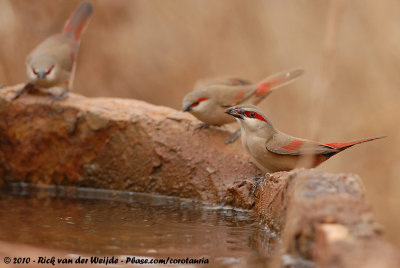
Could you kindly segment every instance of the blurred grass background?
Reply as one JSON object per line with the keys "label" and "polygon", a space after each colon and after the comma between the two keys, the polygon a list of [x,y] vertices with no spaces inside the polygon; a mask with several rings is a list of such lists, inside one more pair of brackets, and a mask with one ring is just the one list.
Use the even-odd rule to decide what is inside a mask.
{"label": "blurred grass background", "polygon": [[[338,30],[333,82],[328,91],[320,94],[312,88],[321,72],[321,59],[330,1],[304,0],[255,0],[251,1],[233,0],[200,0],[196,1],[176,0],[91,0],[96,10],[82,40],[75,82],[73,91],[89,96],[103,96],[138,99],[179,109],[184,95],[190,90],[197,79],[226,75],[232,75],[257,81],[276,72],[299,66],[305,68],[306,74],[295,83],[276,92],[262,103],[261,107],[279,129],[294,136],[310,138],[310,125],[318,124],[318,139],[323,142],[345,141],[374,135],[388,135],[386,139],[354,147],[324,163],[318,169],[330,172],[347,172],[360,174],[366,185],[367,197],[373,206],[376,217],[385,228],[385,235],[391,241],[400,246],[400,165],[396,164],[400,158],[400,138],[398,134],[400,118],[399,98],[400,94],[400,2],[395,0],[378,1],[370,0],[346,1]],[[12,85],[26,81],[24,61],[28,53],[45,38],[61,30],[66,19],[81,1],[73,0],[0,0],[0,84]],[[318,97],[323,105],[314,105]]]}

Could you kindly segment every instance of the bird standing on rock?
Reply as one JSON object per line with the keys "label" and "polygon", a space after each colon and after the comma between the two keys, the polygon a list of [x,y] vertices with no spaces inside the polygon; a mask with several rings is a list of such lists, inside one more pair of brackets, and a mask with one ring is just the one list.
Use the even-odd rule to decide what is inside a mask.
{"label": "bird standing on rock", "polygon": [[81,35],[85,28],[93,11],[93,7],[89,2],[84,2],[79,6],[66,22],[61,34],[54,35],[46,39],[33,50],[28,56],[26,60],[26,68],[27,74],[30,80],[22,89],[17,92],[13,99],[17,99],[23,92],[28,91],[34,88],[50,88],[56,86],[62,86],[63,92],[59,95],[54,97],[53,101],[60,100],[67,96],[68,92],[72,85]]}
{"label": "bird standing on rock", "polygon": [[[204,123],[203,126],[213,125],[218,126],[235,122],[234,118],[225,114],[224,112],[226,108],[246,102],[251,102],[256,105],[271,93],[275,89],[294,81],[294,80],[304,73],[302,69],[295,69],[287,71],[281,72],[268,77],[256,85],[246,80],[235,78],[221,78],[206,82],[201,81],[195,85],[194,90],[186,95],[183,100],[183,111],[192,113],[198,119]],[[226,144],[232,142],[240,135],[240,128],[233,135],[226,140]]]}
{"label": "bird standing on rock", "polygon": [[[236,118],[240,125],[242,142],[244,147],[259,167],[268,172],[287,171],[298,167],[311,168],[317,166],[334,155],[357,144],[386,137],[384,136],[373,137],[347,142],[339,142],[323,144],[321,143],[290,136],[274,128],[270,120],[256,107],[252,105],[246,105],[232,107],[226,110],[226,113]],[[312,156],[311,161],[300,161],[301,157],[306,155]]]}

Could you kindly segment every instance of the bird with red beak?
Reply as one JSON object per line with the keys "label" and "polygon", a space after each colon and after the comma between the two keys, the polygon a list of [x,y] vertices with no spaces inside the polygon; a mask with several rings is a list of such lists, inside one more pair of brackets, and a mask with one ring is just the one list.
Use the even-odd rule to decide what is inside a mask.
{"label": "bird with red beak", "polygon": [[[242,142],[243,146],[252,158],[259,168],[267,172],[288,171],[299,167],[312,168],[317,166],[331,157],[340,152],[357,144],[383,138],[385,136],[370,137],[348,142],[344,142],[322,143],[294,137],[286,134],[276,129],[271,122],[256,106],[250,105],[240,105],[226,109],[226,113],[236,119],[240,125]],[[303,156],[310,156],[312,161],[300,161]]]}
{"label": "bird with red beak", "polygon": [[28,56],[26,60],[26,69],[29,81],[22,89],[17,92],[13,99],[17,99],[24,92],[33,88],[44,89],[60,86],[63,90],[61,94],[53,98],[53,101],[60,100],[67,96],[69,90],[72,86],[73,75],[75,70],[77,57],[81,36],[86,26],[93,11],[93,7],[89,2],[84,2],[79,6],[66,22],[61,34],[54,35],[48,38],[38,45]]}
{"label": "bird with red beak", "polygon": [[[257,84],[254,84],[246,80],[238,78],[221,78],[208,81],[201,81],[196,84],[192,92],[188,93],[183,100],[183,106],[182,111],[189,112],[198,119],[203,122],[203,127],[208,127],[209,125],[218,126],[235,122],[234,118],[224,113],[226,108],[246,102],[257,104],[270,94],[273,90],[292,82],[301,75],[303,74],[303,69],[297,69],[281,72],[270,76]],[[227,139],[225,143],[234,142],[240,133],[239,128],[232,136]]]}

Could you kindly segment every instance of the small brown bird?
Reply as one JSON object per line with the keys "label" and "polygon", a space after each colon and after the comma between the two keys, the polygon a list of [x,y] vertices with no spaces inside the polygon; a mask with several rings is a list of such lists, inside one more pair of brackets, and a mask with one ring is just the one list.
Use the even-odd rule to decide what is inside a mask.
{"label": "small brown bird", "polygon": [[[183,111],[192,113],[198,119],[204,123],[203,126],[213,125],[218,126],[235,122],[234,118],[224,113],[226,108],[246,102],[251,102],[256,105],[271,93],[273,90],[292,82],[304,73],[302,69],[295,69],[287,71],[281,72],[268,77],[256,85],[246,80],[235,78],[221,78],[213,80],[207,82],[201,81],[196,84],[193,91],[187,94],[183,100]],[[240,134],[239,128],[233,135],[226,140],[226,143],[233,142]]]}
{"label": "small brown bird", "polygon": [[86,26],[93,11],[93,7],[89,2],[84,2],[79,6],[66,22],[61,34],[54,35],[46,39],[33,50],[28,56],[26,60],[26,68],[27,74],[30,80],[14,97],[16,100],[24,91],[36,88],[50,88],[56,86],[61,86],[64,91],[59,95],[53,98],[54,101],[63,99],[67,95],[69,90],[72,86],[74,72],[76,64],[76,60],[80,42],[80,37]]}
{"label": "small brown bird", "polygon": [[[299,167],[311,168],[317,166],[334,155],[357,144],[386,137],[384,136],[373,137],[347,142],[339,142],[323,144],[318,142],[298,138],[290,136],[274,128],[270,120],[256,107],[252,105],[244,105],[228,108],[226,113],[236,118],[240,125],[242,141],[243,145],[258,166],[262,169],[268,172],[287,171]],[[305,155],[309,155],[313,156],[313,161],[304,162],[299,159]]]}

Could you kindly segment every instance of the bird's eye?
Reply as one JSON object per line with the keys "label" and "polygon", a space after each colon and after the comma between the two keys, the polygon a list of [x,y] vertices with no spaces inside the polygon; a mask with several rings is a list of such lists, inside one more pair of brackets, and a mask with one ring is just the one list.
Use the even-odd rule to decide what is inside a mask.
{"label": "bird's eye", "polygon": [[256,115],[256,113],[254,112],[250,112],[249,115],[251,117],[255,117]]}
{"label": "bird's eye", "polygon": [[202,102],[206,100],[208,99],[204,97],[203,97],[204,98],[200,98],[191,104],[191,107],[194,107],[199,105],[201,101]]}

